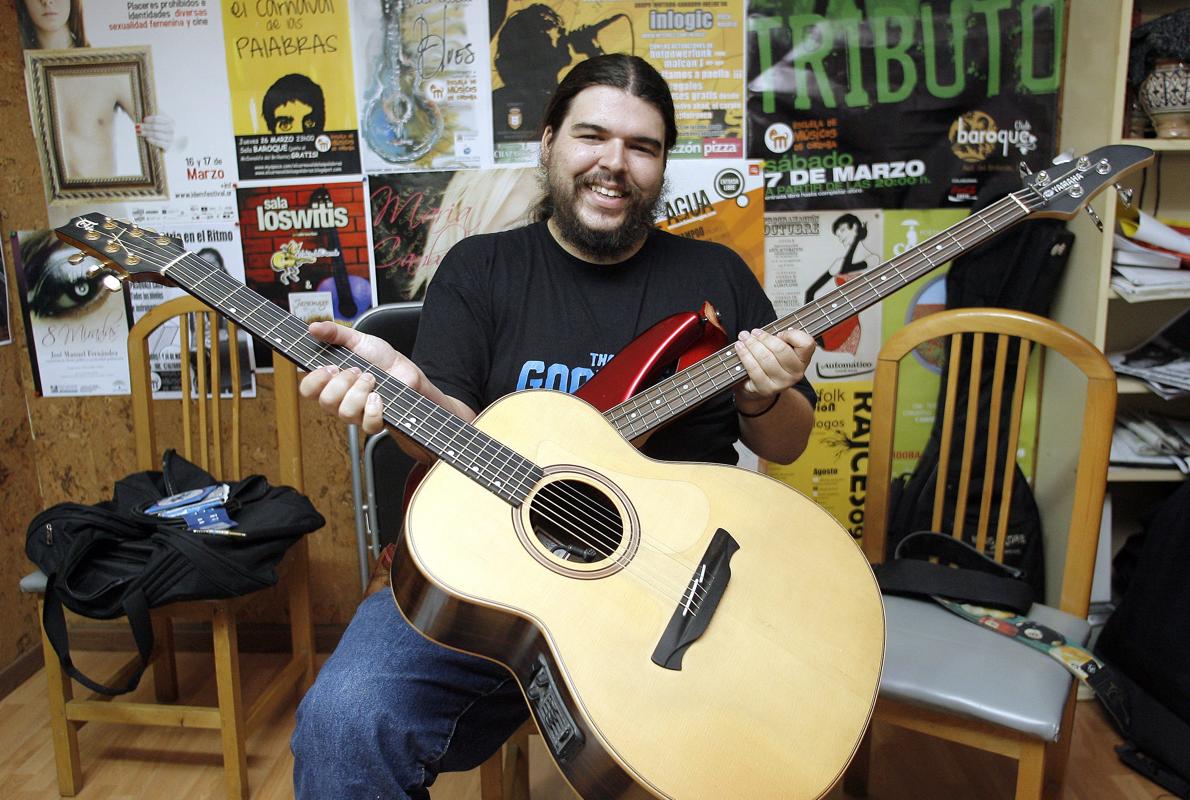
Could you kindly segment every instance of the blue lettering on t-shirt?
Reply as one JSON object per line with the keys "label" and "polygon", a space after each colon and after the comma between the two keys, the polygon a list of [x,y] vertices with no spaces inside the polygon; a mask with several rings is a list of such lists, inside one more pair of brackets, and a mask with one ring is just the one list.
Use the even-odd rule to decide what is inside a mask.
{"label": "blue lettering on t-shirt", "polygon": [[519,373],[516,390],[547,388],[573,394],[588,380],[595,374],[591,369],[584,367],[568,367],[567,365],[555,363],[548,366],[541,360],[526,360]]}

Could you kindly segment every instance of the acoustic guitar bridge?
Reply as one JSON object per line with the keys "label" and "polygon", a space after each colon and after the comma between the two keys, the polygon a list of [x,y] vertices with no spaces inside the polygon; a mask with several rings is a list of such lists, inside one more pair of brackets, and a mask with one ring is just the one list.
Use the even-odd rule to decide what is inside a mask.
{"label": "acoustic guitar bridge", "polygon": [[731,576],[730,562],[739,545],[729,533],[720,527],[716,532],[694,572],[679,604],[675,610],[651,657],[652,662],[667,669],[680,670],[685,650],[704,633],[721,599]]}

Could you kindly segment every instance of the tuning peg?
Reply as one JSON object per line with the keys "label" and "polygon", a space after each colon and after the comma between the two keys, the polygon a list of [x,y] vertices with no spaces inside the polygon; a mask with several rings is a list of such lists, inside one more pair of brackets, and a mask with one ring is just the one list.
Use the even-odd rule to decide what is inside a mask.
{"label": "tuning peg", "polygon": [[1059,153],[1052,159],[1052,163],[1055,165],[1066,163],[1074,160],[1074,149],[1068,149]]}
{"label": "tuning peg", "polygon": [[73,265],[77,265],[81,263],[86,257],[86,255],[80,251],[74,253],[68,257],[68,262]]}
{"label": "tuning peg", "polygon": [[96,263],[92,263],[86,270],[85,275],[88,278],[92,278],[96,276],[103,268],[100,264]]}
{"label": "tuning peg", "polygon": [[1120,202],[1127,208],[1131,208],[1131,204],[1134,191],[1133,189],[1121,186],[1119,183],[1115,183],[1114,186],[1118,193]]}
{"label": "tuning peg", "polygon": [[1098,229],[1102,233],[1104,230],[1104,226],[1102,220],[1092,206],[1088,204],[1084,208]]}
{"label": "tuning peg", "polygon": [[122,287],[122,280],[114,274],[108,274],[103,277],[102,282],[105,288],[113,292],[119,291]]}
{"label": "tuning peg", "polygon": [[1022,181],[1025,181],[1033,172],[1026,162],[1021,161],[1018,166],[1018,171]]}

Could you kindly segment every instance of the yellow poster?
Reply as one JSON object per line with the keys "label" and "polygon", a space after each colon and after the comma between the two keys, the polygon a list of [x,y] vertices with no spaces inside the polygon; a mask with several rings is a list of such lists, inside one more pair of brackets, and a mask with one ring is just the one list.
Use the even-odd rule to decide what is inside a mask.
{"label": "yellow poster", "polygon": [[872,409],[872,380],[853,381],[834,381],[819,386],[814,427],[805,453],[791,465],[769,464],[765,472],[799,490],[825,509],[858,541],[863,532]]}
{"label": "yellow poster", "polygon": [[558,0],[547,5],[533,0],[489,0],[491,30],[493,151],[496,164],[536,163],[543,111],[559,81],[574,64],[603,53],[624,53],[639,56],[651,63],[669,83],[675,105],[677,144],[670,155],[675,158],[742,158],[744,106],[743,2],[730,0],[695,5],[662,0],[632,2],[601,0]]}
{"label": "yellow poster", "polygon": [[223,0],[224,35],[233,125],[241,180],[355,174],[361,172],[348,3],[320,2],[291,3],[274,0]]}

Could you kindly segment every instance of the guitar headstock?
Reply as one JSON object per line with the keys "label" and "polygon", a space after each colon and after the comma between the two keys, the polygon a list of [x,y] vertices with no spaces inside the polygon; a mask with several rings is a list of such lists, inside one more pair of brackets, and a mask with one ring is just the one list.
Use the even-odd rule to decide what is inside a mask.
{"label": "guitar headstock", "polygon": [[1153,159],[1153,152],[1147,148],[1133,145],[1110,145],[1099,148],[1075,159],[1054,165],[1027,177],[1025,187],[1036,194],[1027,198],[1034,216],[1070,219],[1093,197],[1109,184],[1116,183],[1123,177],[1149,164]]}
{"label": "guitar headstock", "polygon": [[54,232],[59,238],[82,252],[95,258],[111,269],[121,278],[153,280],[159,282],[167,281],[166,268],[188,253],[177,237],[163,235],[130,222],[116,219],[94,212],[74,218]]}

